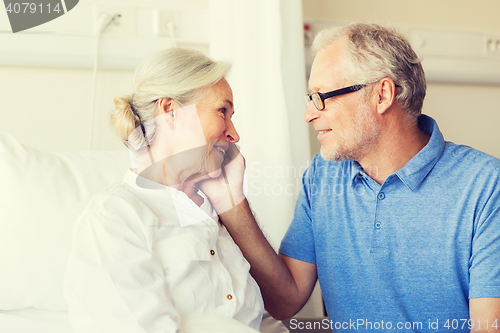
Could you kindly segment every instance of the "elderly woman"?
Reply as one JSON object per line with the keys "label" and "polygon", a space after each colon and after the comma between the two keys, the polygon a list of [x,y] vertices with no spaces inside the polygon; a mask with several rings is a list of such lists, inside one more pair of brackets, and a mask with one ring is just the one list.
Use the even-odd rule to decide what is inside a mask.
{"label": "elderly woman", "polygon": [[263,303],[259,289],[249,272],[249,266],[225,228],[219,222],[207,198],[195,185],[202,180],[220,176],[222,164],[228,162],[228,150],[235,151],[234,144],[240,139],[231,119],[234,112],[232,91],[225,79],[230,66],[226,63],[213,61],[200,52],[182,49],[169,49],[147,58],[136,71],[134,89],[131,95],[116,98],[111,120],[113,128],[130,150],[133,164],[121,183],[94,197],[79,219],[74,229],[73,244],[65,279],[65,295],[69,304],[70,322],[75,332],[97,333],[156,332],[172,333],[193,331],[206,332],[243,332],[259,330],[263,309]]}

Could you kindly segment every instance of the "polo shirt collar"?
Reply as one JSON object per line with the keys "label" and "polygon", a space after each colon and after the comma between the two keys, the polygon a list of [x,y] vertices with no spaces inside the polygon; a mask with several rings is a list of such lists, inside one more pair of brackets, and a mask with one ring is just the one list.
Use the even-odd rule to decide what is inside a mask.
{"label": "polo shirt collar", "polygon": [[[395,174],[409,189],[413,191],[417,189],[430,171],[435,165],[443,153],[445,146],[444,138],[435,120],[427,115],[420,115],[417,120],[419,128],[425,133],[431,135],[430,139],[426,146],[421,150],[402,168],[395,172]],[[350,161],[351,167],[351,176],[352,184],[354,185],[357,177],[367,176],[366,175],[359,163],[355,161]]]}
{"label": "polo shirt collar", "polygon": [[354,188],[355,185],[355,181],[356,183],[357,178],[361,178],[365,176],[367,176],[366,175],[360,164],[356,161],[352,160],[348,162],[350,163],[350,165],[351,183]]}

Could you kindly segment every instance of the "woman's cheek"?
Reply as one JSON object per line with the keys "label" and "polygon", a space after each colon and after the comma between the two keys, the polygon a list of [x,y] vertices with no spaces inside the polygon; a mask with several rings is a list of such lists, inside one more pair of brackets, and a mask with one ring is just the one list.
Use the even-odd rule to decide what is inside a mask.
{"label": "woman's cheek", "polygon": [[212,124],[207,131],[207,141],[208,143],[221,142],[225,128],[225,123],[223,122],[219,122]]}

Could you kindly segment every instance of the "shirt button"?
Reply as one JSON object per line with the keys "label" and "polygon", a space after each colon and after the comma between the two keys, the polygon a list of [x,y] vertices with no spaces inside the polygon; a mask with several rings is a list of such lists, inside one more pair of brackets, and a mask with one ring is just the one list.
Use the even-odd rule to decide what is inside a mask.
{"label": "shirt button", "polygon": [[382,192],[380,192],[377,196],[378,199],[381,200],[385,199],[385,194]]}
{"label": "shirt button", "polygon": [[382,224],[380,224],[382,223],[377,221],[375,224],[375,228],[380,229]]}
{"label": "shirt button", "polygon": [[232,298],[233,298],[231,294],[228,294],[227,297],[228,300],[232,300]]}
{"label": "shirt button", "polygon": [[215,255],[215,251],[213,250],[214,249],[210,250],[210,253],[212,256]]}

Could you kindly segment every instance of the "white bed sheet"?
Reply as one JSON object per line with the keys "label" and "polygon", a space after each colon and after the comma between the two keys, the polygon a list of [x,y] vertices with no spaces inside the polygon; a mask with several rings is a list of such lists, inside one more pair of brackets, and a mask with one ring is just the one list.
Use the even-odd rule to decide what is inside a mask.
{"label": "white bed sheet", "polygon": [[20,310],[12,310],[8,311],[0,310],[0,333],[70,333],[71,329],[68,320],[68,313],[65,311],[56,311],[32,308],[28,308]]}
{"label": "white bed sheet", "polygon": [[[32,308],[27,308],[20,310],[9,310],[11,311],[0,310],[0,333],[71,333],[71,329],[68,320],[68,311],[56,311]],[[265,312],[261,328],[261,332],[266,333],[285,333],[289,332],[282,323],[273,319]]]}

